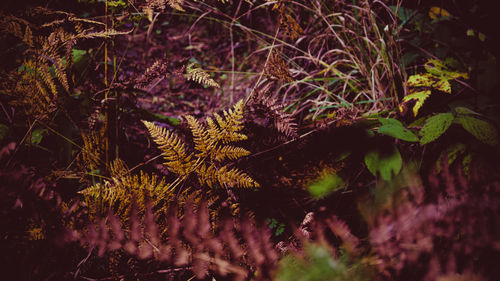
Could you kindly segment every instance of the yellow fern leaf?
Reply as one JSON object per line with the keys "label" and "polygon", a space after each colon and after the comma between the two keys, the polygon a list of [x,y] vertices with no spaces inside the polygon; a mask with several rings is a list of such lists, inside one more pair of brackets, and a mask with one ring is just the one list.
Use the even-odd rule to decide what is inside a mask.
{"label": "yellow fern leaf", "polygon": [[250,154],[250,152],[244,148],[231,146],[225,145],[227,146],[222,146],[215,150],[213,154],[213,158],[217,161],[222,161],[226,159],[234,160]]}
{"label": "yellow fern leaf", "polygon": [[146,209],[146,202],[152,201],[153,205],[159,209],[167,210],[160,207],[164,204],[168,204],[174,197],[174,191],[170,184],[166,184],[164,177],[160,181],[155,174],[149,175],[141,171],[139,175],[131,175],[129,174],[118,177],[113,177],[111,181],[105,181],[104,184],[98,183],[79,192],[83,195],[86,203],[95,211],[105,211],[111,208],[118,214],[123,215],[127,215],[131,208],[132,202],[135,202],[141,211]]}
{"label": "yellow fern leaf", "polygon": [[214,114],[215,121],[209,117],[207,119],[208,128],[193,117],[189,115],[185,117],[193,135],[194,148],[197,152],[188,156],[183,143],[175,135],[168,132],[164,129],[156,126],[150,122],[144,121],[144,122],[154,140],[159,146],[168,162],[166,164],[169,170],[181,175],[186,176],[194,172],[198,179],[200,185],[205,185],[212,187],[216,184],[227,187],[255,187],[259,186],[251,177],[236,168],[229,169],[225,166],[220,168],[222,160],[235,160],[251,153],[243,148],[226,144],[248,138],[243,134],[239,132],[243,129],[243,100],[240,100],[233,108],[223,113],[224,117],[218,114]]}
{"label": "yellow fern leaf", "polygon": [[196,68],[192,69],[188,66],[187,75],[187,80],[191,80],[196,82],[202,85],[216,88],[220,88],[220,85],[211,78],[210,79],[210,75],[200,68]]}
{"label": "yellow fern leaf", "polygon": [[216,113],[214,115],[220,128],[216,128],[215,123],[211,120],[207,119],[207,123],[208,123],[210,127],[209,132],[213,138],[220,140],[225,144],[230,142],[234,142],[243,140],[247,139],[246,135],[239,133],[243,128],[243,100],[240,100],[233,108],[233,110],[229,110],[229,113],[224,110],[224,118]]}
{"label": "yellow fern leaf", "polygon": [[208,155],[210,151],[214,149],[215,143],[211,138],[207,130],[192,116],[189,115],[185,117],[189,125],[193,135],[193,140],[195,145],[195,149],[200,152],[196,154],[196,156],[202,158]]}
{"label": "yellow fern leaf", "polygon": [[57,55],[55,56],[54,57],[55,61],[54,66],[54,71],[57,78],[66,91],[69,92],[69,86],[67,76],[66,76],[64,63],[61,57]]}
{"label": "yellow fern leaf", "polygon": [[129,170],[127,166],[124,161],[118,158],[116,159],[110,163],[109,168],[110,176],[114,178],[118,178],[127,175],[129,172]]}
{"label": "yellow fern leaf", "polygon": [[211,188],[212,188],[214,184],[218,182],[217,175],[217,169],[212,165],[207,165],[203,164],[196,170],[198,177],[198,178],[200,185],[204,185],[205,184]]}
{"label": "yellow fern leaf", "polygon": [[168,161],[164,164],[173,172],[182,176],[187,175],[191,172],[194,164],[192,160],[192,156],[187,154],[183,143],[175,134],[168,131],[164,128],[155,125],[151,122],[143,121],[154,140],[158,145],[160,150],[162,150],[164,159]]}
{"label": "yellow fern leaf", "polygon": [[82,134],[83,144],[82,153],[84,164],[91,170],[97,169],[102,162],[101,158],[104,154],[104,129],[99,132],[92,131],[88,134]]}
{"label": "yellow fern leaf", "polygon": [[221,186],[234,187],[245,187],[243,188],[259,187],[260,185],[256,182],[247,174],[235,168],[229,169],[225,166],[218,170],[217,171],[217,177],[218,181]]}

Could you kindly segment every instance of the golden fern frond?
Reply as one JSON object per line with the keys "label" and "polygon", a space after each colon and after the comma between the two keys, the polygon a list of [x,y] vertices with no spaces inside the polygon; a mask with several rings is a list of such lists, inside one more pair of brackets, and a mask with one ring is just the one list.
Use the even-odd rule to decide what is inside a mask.
{"label": "golden fern frond", "polygon": [[9,78],[12,84],[5,87],[6,93],[12,95],[13,98],[12,105],[22,105],[28,114],[37,118],[44,118],[56,109],[55,102],[55,97],[57,97],[57,88],[49,72],[49,68],[46,63],[34,61],[30,59],[26,59],[23,64],[21,73],[15,70],[9,74]]}
{"label": "golden fern frond", "polygon": [[191,80],[196,82],[199,84],[210,87],[219,88],[220,88],[220,85],[211,78],[210,75],[200,68],[191,68],[191,66],[188,66],[187,70],[187,74],[186,76],[187,80]]}
{"label": "golden fern frond", "polygon": [[52,103],[51,102],[51,97],[50,95],[39,81],[35,80],[35,83],[40,94],[41,95],[37,95],[36,98],[38,106],[41,106]]}
{"label": "golden fern frond", "polygon": [[206,184],[211,188],[217,183],[221,186],[230,188],[237,187],[249,188],[256,187],[261,186],[256,182],[247,174],[235,168],[230,169],[226,166],[221,167],[223,168],[218,169],[213,165],[202,165],[197,171],[200,184]]}
{"label": "golden fern frond", "polygon": [[104,184],[98,183],[79,192],[84,196],[84,200],[93,211],[106,211],[110,208],[114,209],[116,213],[123,215],[127,215],[131,208],[132,202],[135,202],[140,210],[145,210],[148,200],[152,201],[153,205],[159,210],[167,210],[161,206],[170,202],[174,195],[174,191],[170,184],[167,184],[164,178],[159,179],[155,174],[150,175],[141,171],[139,175],[123,175],[119,177],[113,177],[111,181],[105,181]]}
{"label": "golden fern frond", "polygon": [[215,185],[214,184],[218,182],[217,175],[217,170],[213,164],[211,165],[202,164],[196,171],[200,185],[204,185],[205,184],[211,188]]}
{"label": "golden fern frond", "polygon": [[[187,176],[189,174],[194,172],[198,178],[200,185],[205,185],[212,187],[217,183],[225,187],[258,187],[259,185],[251,178],[246,174],[236,168],[230,169],[220,163],[226,160],[235,160],[250,154],[247,149],[226,144],[228,143],[246,139],[246,135],[239,132],[243,129],[243,100],[240,100],[233,108],[224,112],[224,118],[218,114],[214,114],[216,121],[209,117],[207,119],[208,128],[193,117],[188,115],[185,118],[191,130],[193,136],[194,148],[196,152],[193,157],[187,155],[184,145],[174,134],[171,134],[147,121],[143,121],[155,141],[160,147],[169,162],[166,163],[169,170],[178,174]],[[179,166],[183,167],[183,170],[177,172]],[[179,162],[187,163],[182,166]]]}
{"label": "golden fern frond", "polygon": [[82,134],[83,144],[82,151],[82,155],[85,166],[90,170],[95,170],[100,166],[102,162],[101,158],[103,157],[104,153],[104,130],[100,130],[99,132],[93,131],[88,134]]}
{"label": "golden fern frond", "polygon": [[193,135],[193,140],[195,145],[195,149],[200,152],[196,154],[196,156],[202,158],[207,156],[214,148],[216,144],[210,136],[207,130],[192,116],[189,115],[185,117],[187,121]]}
{"label": "golden fern frond", "polygon": [[164,178],[159,179],[155,174],[149,175],[141,171],[139,175],[128,175],[116,178],[113,178],[114,186],[116,188],[126,190],[126,198],[121,198],[126,204],[120,204],[118,210],[120,210],[124,213],[128,212],[130,206],[134,199],[140,209],[141,210],[145,210],[147,201],[151,200],[154,206],[160,206],[162,200],[167,202],[174,197],[174,190],[172,189],[170,184],[167,184]]}
{"label": "golden fern frond", "polygon": [[225,166],[217,170],[217,177],[218,181],[221,186],[234,187],[242,187],[246,188],[259,187],[260,185],[256,182],[247,174],[235,168],[229,169]]}
{"label": "golden fern frond", "polygon": [[212,155],[214,155],[214,159],[217,161],[222,161],[226,159],[233,160],[246,156],[250,154],[250,152],[243,148],[226,145],[217,148]]}
{"label": "golden fern frond", "polygon": [[164,164],[167,165],[171,171],[182,176],[189,174],[192,170],[194,163],[191,155],[187,155],[184,144],[175,134],[168,131],[164,128],[157,126],[151,122],[143,121],[143,122],[156,143],[158,144],[159,148],[162,152],[162,154],[167,162]]}
{"label": "golden fern frond", "polygon": [[66,91],[69,92],[69,85],[65,70],[65,64],[62,58],[58,55],[57,55],[53,57],[54,59],[54,71],[57,78]]}
{"label": "golden fern frond", "polygon": [[104,211],[106,208],[103,206],[113,206],[117,202],[119,202],[119,199],[125,197],[123,193],[125,190],[119,190],[111,187],[111,184],[108,180],[103,183],[98,183],[79,192],[79,194],[82,194],[84,198],[84,201],[87,205],[92,211]]}
{"label": "golden fern frond", "polygon": [[[55,84],[51,74],[50,73],[49,67],[46,63],[42,63],[38,66],[34,66],[36,67],[34,68],[40,75],[45,84],[49,87],[51,91],[54,96],[57,96],[58,93],[57,88]],[[26,65],[30,65],[32,64],[28,64]]]}
{"label": "golden fern frond", "polygon": [[114,178],[119,178],[128,174],[129,174],[129,170],[125,162],[119,158],[117,158],[109,164],[109,172],[111,177]]}
{"label": "golden fern frond", "polygon": [[215,113],[214,116],[218,124],[218,128],[215,123],[211,118],[207,118],[207,123],[209,126],[208,132],[212,138],[222,141],[225,144],[230,142],[234,142],[243,140],[247,139],[246,135],[239,133],[243,128],[243,100],[241,100],[236,104],[234,106],[232,111],[230,108],[229,113],[224,110],[224,118],[219,115],[220,114]]}

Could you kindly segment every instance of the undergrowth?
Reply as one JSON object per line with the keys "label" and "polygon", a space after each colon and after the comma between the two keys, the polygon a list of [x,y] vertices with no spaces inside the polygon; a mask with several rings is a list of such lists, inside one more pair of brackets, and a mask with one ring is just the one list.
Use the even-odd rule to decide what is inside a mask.
{"label": "undergrowth", "polygon": [[499,151],[496,47],[489,23],[470,21],[471,15],[483,19],[492,19],[480,0],[452,6],[447,3],[367,0],[345,1],[228,1],[150,0],[142,1],[78,0],[35,4],[24,0],[22,9],[9,0],[0,14],[0,107],[0,189],[2,193],[0,219],[3,280],[468,280],[497,280],[500,273],[495,263],[499,257]]}

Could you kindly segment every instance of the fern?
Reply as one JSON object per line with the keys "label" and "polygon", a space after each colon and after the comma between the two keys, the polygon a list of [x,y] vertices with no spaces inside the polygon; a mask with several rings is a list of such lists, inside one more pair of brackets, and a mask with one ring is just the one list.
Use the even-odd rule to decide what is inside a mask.
{"label": "fern", "polygon": [[290,73],[288,68],[278,52],[275,50],[273,50],[270,58],[266,65],[264,73],[267,76],[271,79],[276,80],[280,80],[288,83],[293,82],[293,79]]}
{"label": "fern", "polygon": [[104,154],[104,129],[99,131],[92,131],[87,134],[82,134],[83,143],[82,154],[82,158],[84,166],[88,169],[92,171],[97,169],[101,166],[102,162],[102,158]]}
{"label": "fern", "polygon": [[256,90],[256,94],[251,97],[249,104],[250,110],[255,114],[259,116],[262,115],[272,121],[275,129],[282,134],[289,138],[293,138],[297,136],[297,125],[295,121],[295,116],[291,114],[284,111],[285,107],[285,104],[281,103],[278,99],[269,95],[268,91],[268,87],[265,88],[257,91]]}
{"label": "fern", "polygon": [[239,132],[243,129],[243,100],[240,100],[233,108],[228,111],[223,112],[224,117],[214,113],[215,119],[207,118],[208,129],[192,116],[186,116],[185,118],[189,125],[192,132],[195,152],[190,154],[187,153],[183,142],[174,134],[147,121],[143,121],[154,140],[158,145],[163,155],[167,162],[165,163],[169,170],[177,174],[182,177],[186,177],[192,173],[196,174],[201,185],[205,184],[212,188],[217,183],[222,186],[233,187],[259,187],[258,183],[245,173],[235,168],[231,168],[227,165],[222,165],[221,162],[227,160],[235,160],[250,154],[250,152],[240,147],[233,146],[226,144],[246,139],[246,135]]}
{"label": "fern", "polygon": [[199,84],[209,87],[220,88],[220,85],[211,78],[210,75],[200,68],[195,68],[191,67],[193,66],[192,64],[187,67],[187,70],[186,79],[189,80],[197,82]]}
{"label": "fern", "polygon": [[183,12],[186,11],[182,8],[183,2],[183,0],[146,0],[146,4],[143,8],[143,11],[151,10],[151,11],[156,9],[157,10],[163,11],[166,9],[166,5],[167,5],[176,10]]}
{"label": "fern", "polygon": [[171,185],[166,183],[165,179],[159,179],[155,174],[149,175],[141,171],[139,174],[131,174],[123,161],[118,158],[110,164],[111,180],[104,181],[104,183],[98,183],[79,192],[84,198],[91,210],[96,211],[106,211],[111,208],[118,214],[124,215],[128,215],[133,202],[135,202],[140,210],[144,211],[146,208],[146,203],[149,199],[155,207],[158,213],[165,213],[169,203],[174,196],[174,190]]}
{"label": "fern", "polygon": [[164,128],[159,127],[155,125],[152,122],[144,121],[143,122],[149,131],[154,140],[158,145],[163,152],[162,154],[167,162],[164,163],[171,171],[182,176],[189,174],[192,170],[194,165],[194,161],[192,160],[192,156],[187,154],[184,144],[175,134],[168,131]]}
{"label": "fern", "polygon": [[267,229],[257,227],[250,221],[242,221],[235,226],[235,221],[227,219],[220,223],[220,231],[216,232],[214,226],[210,222],[209,211],[207,202],[195,203],[191,202],[183,208],[183,216],[179,217],[180,208],[170,208],[166,218],[166,225],[157,223],[151,207],[146,208],[144,216],[139,216],[136,207],[130,213],[127,224],[122,224],[115,215],[110,215],[80,232],[74,233],[73,239],[89,247],[96,247],[98,256],[103,256],[120,249],[127,259],[135,258],[149,261],[153,267],[157,264],[185,271],[199,279],[205,279],[209,276],[222,280],[246,280],[250,277],[254,280],[271,280],[272,273],[276,266],[279,256],[270,239],[271,235]]}
{"label": "fern", "polygon": [[[32,24],[27,20],[12,16],[0,16],[0,30],[13,36],[26,45],[24,61],[20,68],[21,72],[16,69],[8,73],[11,84],[6,86],[3,92],[11,96],[13,105],[22,105],[28,115],[40,120],[46,118],[57,109],[56,105],[62,101],[60,97],[63,92],[70,94],[72,90],[69,72],[72,67],[72,49],[76,42],[81,39],[104,38],[128,33],[111,30],[100,31],[95,28],[106,26],[96,21],[77,18],[74,14],[37,7],[29,10],[29,14],[36,19],[37,24]],[[47,35],[46,29],[50,28],[51,32]]]}

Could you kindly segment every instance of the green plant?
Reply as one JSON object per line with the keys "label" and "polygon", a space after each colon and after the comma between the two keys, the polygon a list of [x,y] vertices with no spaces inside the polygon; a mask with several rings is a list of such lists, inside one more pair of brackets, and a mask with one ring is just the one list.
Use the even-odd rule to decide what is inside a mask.
{"label": "green plant", "polygon": [[[412,110],[415,117],[423,105],[426,99],[430,97],[434,90],[448,94],[451,94],[452,90],[450,81],[455,80],[459,78],[468,79],[468,75],[469,74],[451,70],[452,66],[456,65],[456,61],[449,59],[443,61],[435,59],[430,59],[425,64],[425,69],[427,73],[421,74],[416,74],[409,77],[406,83],[410,89],[408,95],[403,98],[403,103],[408,103],[415,100],[415,104]],[[403,107],[400,105],[400,111],[403,111]]]}
{"label": "green plant", "polygon": [[277,273],[276,279],[280,281],[289,281],[293,280],[304,281],[314,281],[353,280],[358,281],[365,280],[369,280],[361,264],[348,264],[345,259],[338,259],[333,256],[328,246],[317,243],[309,243],[304,246],[304,253],[290,254],[281,259]]}

